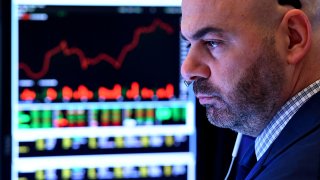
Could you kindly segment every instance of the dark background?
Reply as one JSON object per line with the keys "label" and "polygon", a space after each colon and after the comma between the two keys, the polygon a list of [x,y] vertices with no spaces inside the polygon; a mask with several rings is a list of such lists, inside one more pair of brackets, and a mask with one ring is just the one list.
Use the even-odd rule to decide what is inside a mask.
{"label": "dark background", "polygon": [[11,90],[10,85],[10,45],[11,47],[10,38],[10,31],[11,33],[10,24],[10,1],[5,0],[1,0],[0,3],[0,168],[0,180],[10,180],[10,168],[11,164],[10,145],[10,113],[11,107],[10,100],[10,94]]}

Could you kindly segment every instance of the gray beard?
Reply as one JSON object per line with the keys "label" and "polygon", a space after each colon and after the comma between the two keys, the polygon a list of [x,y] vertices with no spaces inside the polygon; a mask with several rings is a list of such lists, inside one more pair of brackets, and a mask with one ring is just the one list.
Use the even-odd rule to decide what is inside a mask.
{"label": "gray beard", "polygon": [[[207,94],[211,94],[218,95],[216,99],[217,103],[208,105],[205,105],[208,119],[213,125],[224,128],[228,128],[244,134],[256,137],[266,126],[270,121],[280,106],[282,86],[285,83],[283,65],[281,64],[281,60],[275,50],[273,44],[269,39],[269,44],[265,45],[263,50],[255,63],[250,66],[245,72],[233,91],[233,92],[225,96],[223,96],[220,90],[212,85],[204,79],[200,79],[194,82],[194,89],[195,93],[199,92]],[[265,56],[261,55],[263,54],[268,54]]]}

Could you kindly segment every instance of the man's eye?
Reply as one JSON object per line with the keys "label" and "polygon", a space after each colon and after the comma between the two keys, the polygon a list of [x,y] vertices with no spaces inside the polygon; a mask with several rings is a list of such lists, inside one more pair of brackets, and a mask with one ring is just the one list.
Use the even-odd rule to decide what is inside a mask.
{"label": "man's eye", "polygon": [[191,45],[191,43],[186,43],[187,50],[188,49],[190,49]]}
{"label": "man's eye", "polygon": [[206,45],[211,49],[215,49],[216,48],[223,43],[221,42],[223,41],[215,40],[213,41],[206,41]]}
{"label": "man's eye", "polygon": [[188,53],[191,47],[191,43],[190,43],[186,41],[185,42],[185,46],[187,50]]}

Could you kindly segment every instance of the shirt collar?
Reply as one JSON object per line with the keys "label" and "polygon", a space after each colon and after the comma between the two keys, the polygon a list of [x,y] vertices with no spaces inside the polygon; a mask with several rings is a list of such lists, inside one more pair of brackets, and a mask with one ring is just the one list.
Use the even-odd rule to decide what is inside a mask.
{"label": "shirt collar", "polygon": [[279,135],[289,121],[302,105],[310,98],[318,92],[320,91],[320,79],[319,79],[298,93],[285,103],[272,119],[265,129],[264,129],[256,139],[255,142],[255,151],[257,159],[258,160],[260,159],[274,141]]}

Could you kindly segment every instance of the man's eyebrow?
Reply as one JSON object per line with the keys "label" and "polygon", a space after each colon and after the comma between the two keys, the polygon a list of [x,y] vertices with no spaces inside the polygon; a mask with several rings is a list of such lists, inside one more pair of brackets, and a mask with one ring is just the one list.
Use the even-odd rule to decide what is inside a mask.
{"label": "man's eyebrow", "polygon": [[[219,28],[211,27],[206,27],[202,28],[196,31],[191,37],[192,40],[196,40],[200,39],[207,34],[212,33],[220,35],[222,34],[223,30]],[[185,40],[187,40],[187,39],[181,32],[181,38]]]}

